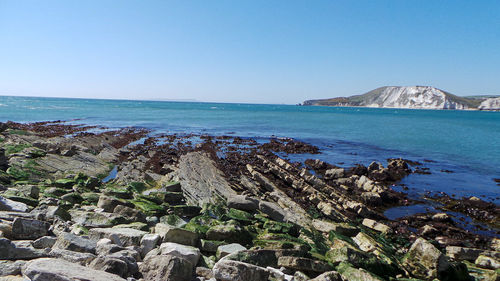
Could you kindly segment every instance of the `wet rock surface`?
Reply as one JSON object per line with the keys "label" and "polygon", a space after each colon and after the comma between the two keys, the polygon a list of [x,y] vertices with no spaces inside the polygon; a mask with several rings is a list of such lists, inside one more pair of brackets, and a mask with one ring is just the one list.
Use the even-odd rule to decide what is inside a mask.
{"label": "wet rock surface", "polygon": [[[57,121],[28,124],[1,123],[0,168],[0,278],[40,280],[265,280],[407,280],[413,278],[424,280],[497,280],[500,262],[500,240],[490,236],[473,233],[462,227],[454,212],[459,212],[493,227],[498,225],[498,206],[473,197],[460,200],[443,195],[431,199],[444,205],[436,212],[418,214],[390,221],[382,213],[388,207],[416,203],[404,194],[393,190],[391,186],[408,175],[427,171],[420,163],[396,158],[387,160],[387,166],[375,161],[367,166],[339,167],[314,158],[299,164],[286,160],[286,154],[320,154],[319,148],[297,140],[273,138],[264,143],[238,137],[191,135],[147,135],[147,131],[130,128],[99,133],[89,133],[90,126],[76,126]],[[128,145],[140,139],[145,141]]]}

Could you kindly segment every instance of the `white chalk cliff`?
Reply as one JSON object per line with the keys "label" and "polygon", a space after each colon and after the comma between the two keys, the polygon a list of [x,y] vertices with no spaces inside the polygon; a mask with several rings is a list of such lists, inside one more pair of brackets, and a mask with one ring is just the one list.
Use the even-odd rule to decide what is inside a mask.
{"label": "white chalk cliff", "polygon": [[485,100],[479,105],[478,109],[483,110],[500,110],[500,97],[496,97],[498,98],[489,98]]}
{"label": "white chalk cliff", "polygon": [[381,108],[402,108],[425,109],[476,109],[480,102],[480,100],[456,96],[442,90],[428,86],[388,86],[378,88],[362,95],[358,95],[347,97],[343,97],[328,99],[304,101],[304,105],[346,106],[378,107]]}

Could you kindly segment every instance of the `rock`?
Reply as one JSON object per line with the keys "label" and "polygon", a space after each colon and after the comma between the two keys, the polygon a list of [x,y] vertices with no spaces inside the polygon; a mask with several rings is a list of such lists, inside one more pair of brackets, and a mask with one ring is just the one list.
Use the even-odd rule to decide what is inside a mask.
{"label": "rock", "polygon": [[491,246],[489,247],[495,251],[500,251],[500,239],[498,238],[492,238],[491,242]]}
{"label": "rock", "polygon": [[302,271],[322,273],[327,271],[332,270],[331,266],[324,262],[307,258],[290,256],[284,256],[278,258],[278,266],[282,266],[286,268],[291,269],[294,271]]}
{"label": "rock", "polygon": [[[351,246],[344,242],[345,243],[337,243],[341,245],[339,245],[327,252],[326,256],[333,264],[337,264],[341,262],[349,262],[349,263],[357,266],[364,260],[368,258],[367,254],[360,251]],[[343,246],[341,244],[347,244],[347,245]]]}
{"label": "rock", "polygon": [[129,276],[129,267],[127,263],[123,260],[116,257],[112,257],[106,256],[104,257],[98,257],[92,261],[89,265],[90,268],[103,271],[117,275],[121,277],[125,278]]}
{"label": "rock", "polygon": [[52,248],[55,243],[57,239],[56,237],[48,236],[43,236],[34,241],[33,242],[32,244],[34,248],[39,249]]}
{"label": "rock", "polygon": [[184,229],[173,227],[169,225],[161,223],[155,224],[155,233],[161,236],[163,242],[171,242],[186,245],[193,246],[197,246],[198,242],[198,234],[194,232]]}
{"label": "rock", "polygon": [[226,244],[224,241],[217,241],[200,239],[201,243],[200,249],[204,252],[212,253],[216,253],[217,250],[219,246]]}
{"label": "rock", "polygon": [[141,253],[142,257],[145,257],[148,252],[157,247],[160,243],[161,239],[160,235],[156,234],[145,234],[142,238],[140,243],[141,247]]}
{"label": "rock", "polygon": [[378,242],[368,235],[362,232],[359,232],[354,238],[353,236],[353,240],[358,246],[361,250],[367,252],[371,252],[379,248],[379,246]]}
{"label": "rock", "polygon": [[278,221],[284,221],[286,216],[286,214],[284,210],[276,204],[269,202],[264,201],[260,201],[259,204],[259,210],[266,214],[272,219]]}
{"label": "rock", "polygon": [[419,237],[412,245],[410,249],[402,261],[404,266],[406,267],[411,274],[418,278],[428,279],[439,278],[450,269],[451,266],[447,258],[433,245],[424,239]]}
{"label": "rock", "polygon": [[363,192],[361,195],[361,197],[364,203],[365,203],[372,206],[377,206],[382,204],[383,202],[382,197],[378,194],[380,193],[372,192]]}
{"label": "rock", "polygon": [[32,219],[18,218],[13,220],[12,229],[12,235],[14,239],[36,239],[47,235],[49,230],[50,224],[46,222]]}
{"label": "rock", "polygon": [[200,276],[206,279],[209,279],[214,278],[213,274],[211,269],[204,267],[196,267],[195,272],[197,276]]}
{"label": "rock", "polygon": [[236,193],[226,179],[222,171],[218,170],[216,163],[212,160],[208,154],[201,152],[190,152],[180,157],[177,171],[176,169],[174,177],[178,178],[187,201],[189,204],[201,206],[205,203],[215,203],[220,198],[227,199],[236,195]]}
{"label": "rock", "polygon": [[122,205],[118,205],[113,209],[113,213],[127,218],[128,219],[136,221],[145,221],[145,216],[141,211]]}
{"label": "rock", "polygon": [[59,259],[49,258],[43,258],[31,261],[26,264],[26,267],[23,271],[23,275],[33,281],[44,281],[55,280],[59,281],[74,280],[111,281],[124,281],[126,280],[116,275],[101,271],[92,269],[73,263]]}
{"label": "rock", "polygon": [[143,263],[139,266],[139,270],[143,275],[144,280],[166,280],[187,281],[191,281],[193,266],[190,262],[184,259],[177,256],[167,255],[161,255],[157,256],[151,256],[146,258]]}
{"label": "rock", "polygon": [[357,235],[359,233],[359,229],[357,227],[351,226],[346,223],[334,223],[316,219],[314,219],[313,222],[313,226],[318,230],[322,232],[328,233],[331,231],[350,237]]}
{"label": "rock", "polygon": [[378,222],[374,220],[365,218],[362,223],[364,225],[370,228],[385,234],[391,233],[392,231],[392,229],[388,226],[384,224]]}
{"label": "rock", "polygon": [[217,248],[216,257],[219,259],[230,254],[240,251],[244,250],[248,250],[246,248],[241,245],[237,243],[231,243],[233,244],[222,245]]}
{"label": "rock", "polygon": [[116,206],[120,205],[124,205],[123,204],[120,200],[104,195],[100,195],[99,200],[97,204],[97,207],[101,208],[106,212],[113,212]]}
{"label": "rock", "polygon": [[77,252],[90,253],[95,254],[96,250],[96,242],[87,238],[82,237],[71,233],[61,233],[58,237],[56,242],[53,247],[55,248],[73,251]]}
{"label": "rock", "polygon": [[0,281],[26,281],[26,279],[21,276],[13,275],[9,275],[7,276],[0,276]]}
{"label": "rock", "polygon": [[257,281],[268,280],[269,273],[266,269],[250,264],[236,261],[228,260],[223,259],[215,264],[213,270],[214,276],[216,280],[225,281]]}
{"label": "rock", "polygon": [[258,209],[259,204],[259,200],[248,196],[242,195],[234,195],[236,196],[229,197],[227,200],[227,204],[228,208],[232,208],[246,211],[253,212]]}
{"label": "rock", "polygon": [[330,272],[326,272],[320,275],[315,278],[311,279],[311,281],[343,281],[341,274],[336,271],[328,271]]}
{"label": "rock", "polygon": [[8,199],[1,196],[0,197],[0,211],[5,211],[24,212],[28,212],[30,209],[30,207],[24,203],[19,202]]}
{"label": "rock", "polygon": [[93,228],[89,232],[90,239],[97,241],[103,238],[107,238],[113,241],[115,244],[123,246],[130,246],[139,245],[142,238],[147,232],[129,228]]}
{"label": "rock", "polygon": [[436,213],[438,214],[434,214],[431,219],[435,221],[442,222],[452,222],[452,220],[450,216],[448,214],[444,213]]}
{"label": "rock", "polygon": [[341,274],[343,280],[354,281],[382,281],[385,280],[361,268],[358,269],[353,267],[348,264],[341,264],[337,269]]}
{"label": "rock", "polygon": [[0,237],[12,238],[12,225],[9,223],[0,223]]}
{"label": "rock", "polygon": [[500,263],[498,260],[494,260],[496,259],[483,255],[481,255],[475,260],[475,264],[478,266],[483,268],[495,270],[500,268]]}
{"label": "rock", "polygon": [[324,177],[327,181],[328,180],[336,179],[344,177],[345,171],[343,168],[333,168],[325,171]]}
{"label": "rock", "polygon": [[455,246],[450,246],[446,247],[446,255],[451,258],[458,261],[465,260],[473,262],[476,260],[483,250],[479,249],[470,248]]}
{"label": "rock", "polygon": [[13,243],[9,240],[5,238],[0,238],[0,259],[7,260],[31,259],[35,258],[44,257],[48,256],[48,251],[36,249],[32,247],[24,247],[17,245]]}
{"label": "rock", "polygon": [[86,227],[93,228],[101,228],[110,227],[117,224],[128,223],[129,221],[125,218],[117,214],[110,213],[104,212],[96,212],[95,210],[91,211],[81,210],[68,210],[71,216],[71,220],[76,223]]}
{"label": "rock", "polygon": [[180,244],[168,242],[166,243],[162,243],[160,246],[160,251],[162,255],[171,255],[183,258],[183,259],[188,260],[191,264],[196,265],[201,255],[200,250],[197,248]]}
{"label": "rock", "polygon": [[439,232],[439,231],[431,225],[425,225],[419,229],[420,234],[424,236],[429,236],[440,233]]}
{"label": "rock", "polygon": [[93,254],[89,253],[76,252],[62,249],[55,248],[50,251],[49,256],[55,258],[61,259],[70,262],[82,265],[86,265],[94,259],[97,257]]}
{"label": "rock", "polygon": [[224,241],[228,243],[239,243],[245,245],[251,242],[252,237],[249,234],[249,233],[236,224],[229,222],[225,224],[222,224],[210,227],[206,233],[207,240],[211,240]]}
{"label": "rock", "polygon": [[20,275],[21,273],[21,269],[26,263],[26,261],[20,260],[16,261],[0,261],[0,276],[15,275]]}

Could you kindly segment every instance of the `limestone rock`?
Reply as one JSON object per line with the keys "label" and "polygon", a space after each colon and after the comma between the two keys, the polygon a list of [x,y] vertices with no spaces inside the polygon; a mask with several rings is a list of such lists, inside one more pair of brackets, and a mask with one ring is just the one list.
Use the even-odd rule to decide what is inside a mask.
{"label": "limestone rock", "polygon": [[175,177],[179,179],[180,184],[188,203],[191,204],[200,206],[205,203],[215,203],[218,198],[226,199],[236,195],[236,192],[233,190],[223,174],[216,166],[215,162],[205,153],[199,152],[192,152],[185,155],[181,156],[179,160],[178,169],[175,173]]}
{"label": "limestone rock", "polygon": [[161,240],[161,239],[160,235],[156,234],[145,234],[142,238],[140,243],[141,247],[141,253],[142,257],[146,256],[147,253],[158,246]]}
{"label": "limestone rock", "polygon": [[217,248],[216,257],[219,259],[230,254],[240,251],[244,250],[248,250],[246,248],[241,245],[237,243],[231,243],[233,244],[222,245]]}
{"label": "limestone rock", "polygon": [[5,211],[24,212],[28,212],[30,209],[31,208],[27,205],[23,203],[11,200],[4,197],[0,196],[0,211]]}
{"label": "limestone rock", "polygon": [[200,250],[197,248],[180,244],[168,242],[166,243],[162,243],[160,246],[160,251],[162,255],[171,255],[183,258],[184,259],[189,261],[192,265],[196,265],[201,255]]}
{"label": "limestone rock", "polygon": [[336,271],[330,271],[322,274],[313,279],[310,280],[312,281],[343,281],[343,279],[341,275]]}
{"label": "limestone rock", "polygon": [[49,258],[41,258],[28,262],[25,269],[23,271],[23,275],[33,281],[40,281],[59,280],[64,281],[68,280],[93,281],[124,281],[126,280],[116,275],[101,271],[92,269],[73,263],[59,259]]}
{"label": "limestone rock", "polygon": [[151,256],[146,258],[143,263],[139,266],[139,270],[143,275],[144,280],[166,280],[187,281],[191,281],[193,266],[190,262],[184,259],[177,256],[167,255],[161,255],[157,256]]}
{"label": "limestone rock", "polygon": [[89,232],[90,239],[97,241],[103,238],[107,238],[113,241],[116,245],[129,246],[139,245],[142,238],[147,232],[130,228],[93,228]]}
{"label": "limestone rock", "polygon": [[95,254],[96,246],[96,242],[87,238],[82,237],[71,233],[61,233],[58,237],[56,243],[54,244],[54,248],[62,249],[67,250],[79,252],[90,253]]}
{"label": "limestone rock", "polygon": [[15,275],[19,275],[21,272],[21,268],[25,265],[26,261],[20,260],[16,261],[0,261],[0,276]]}
{"label": "limestone rock", "polygon": [[44,250],[36,249],[32,247],[24,247],[20,245],[16,245],[9,240],[5,238],[0,238],[0,259],[7,260],[30,259],[44,257],[48,256],[48,252]]}
{"label": "limestone rock", "polygon": [[248,196],[242,195],[234,195],[236,196],[229,197],[227,200],[227,204],[228,208],[232,208],[240,210],[248,211],[253,212],[257,210],[259,206],[259,200]]}
{"label": "limestone rock", "polygon": [[215,279],[223,281],[258,281],[267,280],[269,276],[269,272],[265,269],[254,265],[242,262],[235,261],[223,259],[215,264],[213,271]]}
{"label": "limestone rock", "polygon": [[55,258],[82,265],[86,265],[94,259],[96,258],[95,254],[78,252],[67,250],[55,248],[50,251],[49,256]]}
{"label": "limestone rock", "polygon": [[169,225],[161,223],[155,224],[155,233],[160,235],[163,242],[171,242],[186,245],[193,246],[197,246],[198,242],[198,234],[194,232],[185,229],[173,227]]}
{"label": "limestone rock", "polygon": [[385,234],[391,233],[392,231],[392,229],[388,226],[384,224],[378,222],[374,220],[365,218],[362,223],[364,225],[370,228]]}
{"label": "limestone rock", "polygon": [[448,271],[451,266],[447,258],[433,245],[424,239],[419,237],[413,244],[403,260],[403,265],[415,276],[419,278],[428,279],[439,278],[444,272]]}
{"label": "limestone rock", "polygon": [[324,262],[307,258],[290,256],[282,256],[284,257],[279,257],[278,262],[278,266],[288,268],[294,270],[314,272],[320,273],[332,270],[331,266]]}
{"label": "limestone rock", "polygon": [[465,260],[473,262],[476,260],[483,250],[479,249],[470,248],[455,246],[450,246],[446,247],[446,255],[451,258],[458,261]]}
{"label": "limestone rock", "polygon": [[500,261],[494,259],[494,258],[483,255],[481,255],[475,260],[475,264],[478,266],[483,268],[495,270],[500,268]]}
{"label": "limestone rock", "polygon": [[34,241],[33,242],[32,244],[34,248],[39,249],[52,248],[52,247],[56,242],[57,238],[56,237],[48,236],[43,236]]}

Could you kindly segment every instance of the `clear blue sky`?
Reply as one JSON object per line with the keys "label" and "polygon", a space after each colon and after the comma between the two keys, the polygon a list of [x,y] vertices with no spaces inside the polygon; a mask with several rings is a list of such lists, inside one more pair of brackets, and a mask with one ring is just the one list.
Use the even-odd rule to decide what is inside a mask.
{"label": "clear blue sky", "polygon": [[164,1],[86,0],[42,1],[0,0],[0,95],[50,96],[135,99],[193,99],[205,101],[272,103],[297,103],[307,99],[360,94],[382,85],[431,85],[458,95],[479,94],[500,94],[500,1],[440,0],[346,1],[237,0]]}

